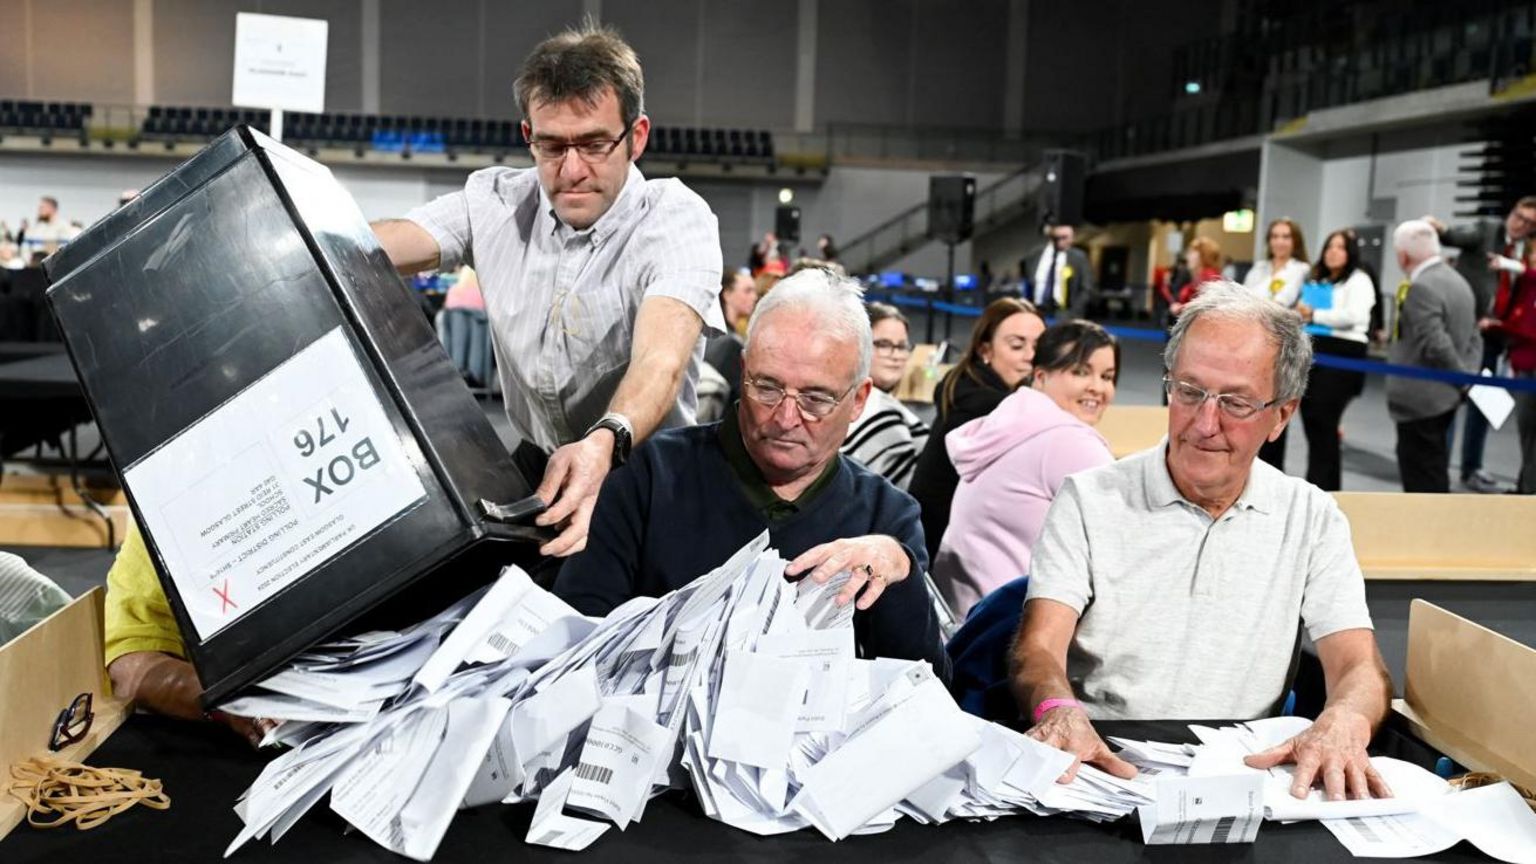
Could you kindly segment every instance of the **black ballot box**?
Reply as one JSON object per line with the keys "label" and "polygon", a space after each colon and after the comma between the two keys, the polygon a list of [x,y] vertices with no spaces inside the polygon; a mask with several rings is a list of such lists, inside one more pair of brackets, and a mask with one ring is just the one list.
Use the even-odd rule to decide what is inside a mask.
{"label": "black ballot box", "polygon": [[486,519],[482,502],[518,502],[532,491],[437,340],[434,330],[381,249],[359,208],[325,167],[246,127],[229,132],[47,260],[48,299],[205,691],[204,705],[214,704],[266,675],[304,648],[395,605],[422,619],[464,592],[465,569],[482,582],[495,575],[494,563],[534,563],[536,530]]}

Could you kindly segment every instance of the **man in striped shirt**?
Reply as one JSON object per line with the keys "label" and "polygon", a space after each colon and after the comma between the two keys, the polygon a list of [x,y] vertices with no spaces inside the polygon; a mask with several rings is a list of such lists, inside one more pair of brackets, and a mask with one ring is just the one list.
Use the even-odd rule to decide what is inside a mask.
{"label": "man in striped shirt", "polygon": [[490,168],[472,173],[462,189],[372,227],[400,273],[473,265],[482,283],[508,418],[515,436],[550,455],[536,494],[550,505],[537,524],[561,526],[561,533],[539,550],[546,555],[567,556],[583,549],[597,493],[610,468],[627,458],[630,446],[658,429],[692,424],[704,329],[724,330],[717,299],[722,265],[717,220],[703,199],[675,179],[647,180],[634,165],[646,148],[650,127],[643,105],[643,73],[634,51],[612,30],[589,25],[547,39],[530,53],[514,86],[534,169]]}

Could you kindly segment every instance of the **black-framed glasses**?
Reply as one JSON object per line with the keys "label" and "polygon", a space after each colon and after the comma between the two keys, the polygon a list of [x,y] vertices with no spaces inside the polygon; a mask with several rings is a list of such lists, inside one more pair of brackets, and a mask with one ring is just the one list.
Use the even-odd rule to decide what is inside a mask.
{"label": "black-framed glasses", "polygon": [[754,401],[770,409],[776,409],[786,397],[792,398],[805,419],[814,421],[822,419],[829,415],[854,388],[852,386],[842,394],[835,397],[829,394],[820,392],[795,392],[786,389],[776,382],[748,375],[743,378],[743,392]]}
{"label": "black-framed glasses", "polygon": [[911,352],[911,345],[906,342],[898,342],[882,339],[873,340],[874,352],[888,355],[907,354]]}
{"label": "black-framed glasses", "polygon": [[631,124],[625,132],[616,138],[587,138],[575,141],[534,138],[529,140],[528,145],[532,153],[538,158],[553,162],[563,160],[568,150],[574,150],[583,161],[590,164],[601,162],[608,158],[614,150],[632,134],[635,125]]}
{"label": "black-framed glasses", "polygon": [[57,751],[84,738],[89,731],[94,717],[92,706],[92,693],[83,691],[70,704],[60,712],[54,723],[49,745],[50,751]]}
{"label": "black-framed glasses", "polygon": [[1248,419],[1260,411],[1278,404],[1281,400],[1258,401],[1234,394],[1208,391],[1193,384],[1164,376],[1163,381],[1165,391],[1171,401],[1183,406],[1197,409],[1210,399],[1214,399],[1221,412],[1234,419]]}

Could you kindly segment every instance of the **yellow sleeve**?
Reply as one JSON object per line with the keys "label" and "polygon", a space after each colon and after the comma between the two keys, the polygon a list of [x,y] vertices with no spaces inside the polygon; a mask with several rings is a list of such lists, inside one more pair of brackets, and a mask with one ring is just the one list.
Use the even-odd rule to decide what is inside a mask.
{"label": "yellow sleeve", "polygon": [[108,666],[117,658],[126,654],[145,651],[164,652],[185,659],[185,648],[172,612],[137,526],[130,525],[126,538],[108,574],[105,608],[105,662]]}

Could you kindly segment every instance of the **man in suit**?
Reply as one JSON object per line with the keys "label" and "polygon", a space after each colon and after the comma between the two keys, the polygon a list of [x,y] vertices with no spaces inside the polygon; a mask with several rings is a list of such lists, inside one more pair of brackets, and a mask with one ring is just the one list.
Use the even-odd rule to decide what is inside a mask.
{"label": "man in suit", "polygon": [[[1523,261],[1527,241],[1536,229],[1536,196],[1526,196],[1518,201],[1503,220],[1488,218],[1448,227],[1432,217],[1424,217],[1437,231],[1442,245],[1461,250],[1454,267],[1468,282],[1474,293],[1479,326],[1484,342],[1480,366],[1496,372],[1499,359],[1505,349],[1505,342],[1496,324],[1510,301],[1513,278],[1511,274],[1490,268],[1487,257],[1492,253]],[[1495,493],[1507,490],[1482,469],[1485,443],[1489,426],[1481,412],[1469,403],[1463,428],[1460,473],[1462,484],[1469,492]]]}
{"label": "man in suit", "polygon": [[1044,314],[1065,319],[1084,318],[1094,290],[1090,263],[1086,254],[1072,245],[1076,233],[1071,225],[1048,225],[1046,231],[1050,241],[1037,259],[1033,273],[1031,300]]}
{"label": "man in suit", "polygon": [[[1408,278],[1397,291],[1397,311],[1389,357],[1390,363],[1463,372],[1474,372],[1482,351],[1475,296],[1467,280],[1443,261],[1437,230],[1426,220],[1410,220],[1399,225],[1392,236],[1399,266]],[[1387,381],[1388,412],[1397,426],[1397,458],[1405,492],[1449,492],[1449,449],[1447,436],[1464,389],[1452,384],[1391,375]]]}

